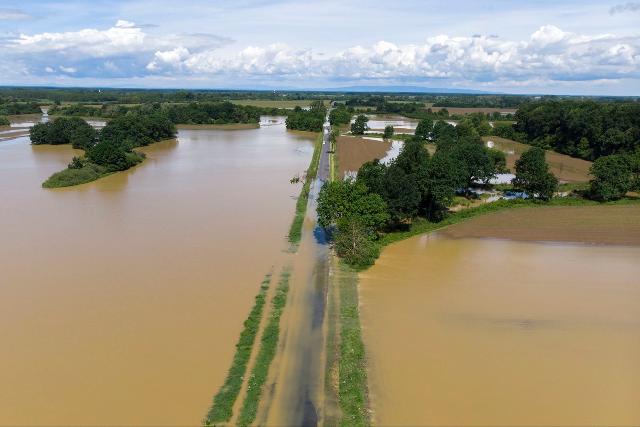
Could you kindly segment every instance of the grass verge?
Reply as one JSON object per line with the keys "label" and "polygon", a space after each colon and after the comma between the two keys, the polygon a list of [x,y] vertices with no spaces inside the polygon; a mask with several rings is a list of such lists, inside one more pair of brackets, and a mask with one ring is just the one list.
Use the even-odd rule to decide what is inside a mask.
{"label": "grass verge", "polygon": [[248,381],[247,393],[245,398],[237,421],[237,425],[242,426],[248,426],[255,420],[264,384],[267,379],[269,368],[275,356],[279,339],[280,327],[280,319],[286,303],[289,289],[289,284],[290,270],[286,267],[281,273],[278,285],[271,302],[271,312],[262,334],[260,349],[255,361],[255,363]]}
{"label": "grass verge", "polygon": [[256,296],[254,305],[244,323],[244,328],[236,345],[236,352],[224,383],[213,399],[213,403],[206,416],[203,422],[204,425],[214,425],[218,423],[228,422],[232,415],[232,408],[240,392],[246,370],[251,354],[254,342],[259,328],[268,289],[271,282],[271,272],[265,276],[265,277]]}
{"label": "grass verge", "polygon": [[289,230],[288,239],[294,252],[301,239],[303,222],[306,212],[311,183],[316,178],[322,143],[322,133],[317,138],[314,146],[314,150],[310,165],[307,171],[305,181],[296,203],[296,208],[295,215]]}
{"label": "grass verge", "polygon": [[339,293],[339,328],[340,334],[338,372],[339,378],[338,401],[341,412],[340,426],[366,426],[370,424],[368,409],[368,392],[365,350],[360,326],[357,280],[357,271],[340,262],[338,277]]}

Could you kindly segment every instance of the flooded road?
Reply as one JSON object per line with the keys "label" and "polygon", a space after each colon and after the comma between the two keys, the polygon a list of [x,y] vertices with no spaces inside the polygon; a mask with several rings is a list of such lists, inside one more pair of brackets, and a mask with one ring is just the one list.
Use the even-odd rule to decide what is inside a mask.
{"label": "flooded road", "polygon": [[451,239],[435,235],[423,235],[389,246],[372,268],[360,275],[362,318],[369,362],[374,422],[379,425],[640,425],[640,248],[555,243],[549,244],[483,239]]}
{"label": "flooded road", "polygon": [[287,233],[300,187],[289,183],[290,177],[305,170],[313,153],[313,139],[286,131],[282,122],[252,130],[180,130],[177,141],[161,142],[145,148],[147,160],[135,168],[77,187],[55,190],[41,189],[41,183],[52,173],[65,167],[75,153],[69,146],[31,146],[26,137],[0,142],[0,274],[0,425],[198,425],[225,376],[241,328],[263,276],[285,255]]}

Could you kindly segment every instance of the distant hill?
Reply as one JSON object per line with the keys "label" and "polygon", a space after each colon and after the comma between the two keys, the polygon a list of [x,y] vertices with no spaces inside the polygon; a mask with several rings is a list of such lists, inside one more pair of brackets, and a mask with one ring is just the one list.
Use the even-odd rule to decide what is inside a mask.
{"label": "distant hill", "polygon": [[459,94],[492,94],[497,92],[491,92],[468,89],[446,88],[436,88],[417,86],[350,86],[346,87],[342,87],[321,89],[324,91],[341,92],[360,92],[399,93],[414,93]]}

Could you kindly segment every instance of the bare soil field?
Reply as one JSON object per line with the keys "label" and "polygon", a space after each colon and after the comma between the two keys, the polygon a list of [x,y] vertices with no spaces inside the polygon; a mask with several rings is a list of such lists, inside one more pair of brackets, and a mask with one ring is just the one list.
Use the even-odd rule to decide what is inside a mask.
{"label": "bare soil field", "polygon": [[336,151],[337,157],[339,176],[344,178],[344,174],[349,171],[357,171],[365,162],[383,158],[388,150],[391,148],[391,142],[377,141],[356,137],[340,136],[337,140],[337,147]]}
{"label": "bare soil field", "polygon": [[448,237],[459,238],[471,237],[507,239],[525,241],[545,241],[624,245],[640,245],[640,205],[592,206],[554,206],[539,208],[525,208],[508,210],[481,216],[451,226],[440,232]]}
{"label": "bare soil field", "polygon": [[[575,158],[552,151],[546,150],[546,158],[552,172],[561,182],[568,182],[572,183],[585,182],[590,181],[589,170],[591,166],[591,162],[584,160]],[[482,138],[485,142],[490,141],[494,141],[494,148],[498,149],[506,153],[507,166],[513,173],[515,170],[515,163],[522,153],[530,148],[531,146],[511,140],[495,136],[487,136]]]}

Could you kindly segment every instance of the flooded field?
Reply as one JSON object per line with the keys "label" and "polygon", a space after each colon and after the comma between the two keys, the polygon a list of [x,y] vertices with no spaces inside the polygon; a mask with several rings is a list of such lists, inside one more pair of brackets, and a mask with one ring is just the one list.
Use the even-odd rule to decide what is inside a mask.
{"label": "flooded field", "polygon": [[[551,172],[562,182],[586,182],[590,180],[589,171],[591,166],[591,162],[562,154],[552,151],[546,150],[546,160],[549,165]],[[490,141],[493,143],[493,147],[506,153],[507,167],[513,172],[515,171],[515,163],[522,153],[530,148],[531,146],[507,139],[495,136],[487,136],[482,138],[485,142]]]}
{"label": "flooded field", "polygon": [[522,242],[488,239],[451,239],[441,235],[422,235],[393,245],[385,249],[375,266],[360,275],[362,318],[368,354],[374,424],[382,425],[640,425],[640,247]]}
{"label": "flooded field", "polygon": [[[365,114],[369,119],[367,125],[371,130],[380,131],[384,131],[385,126],[389,125],[393,126],[396,132],[405,133],[413,133],[415,130],[419,121],[415,119],[408,118],[403,116],[387,114]],[[351,120],[353,124],[355,119]]]}
{"label": "flooded field", "polygon": [[307,169],[313,148],[313,138],[287,132],[280,119],[256,130],[180,130],[177,140],[158,143],[144,149],[148,159],[137,167],[82,186],[56,190],[43,190],[40,185],[50,174],[65,167],[75,153],[69,146],[30,146],[27,136],[0,142],[0,235],[3,239],[0,248],[0,336],[4,345],[0,357],[0,425],[198,425],[227,373],[238,335],[262,278],[284,255],[286,236],[300,187],[289,183],[290,177]]}
{"label": "flooded field", "polygon": [[392,143],[385,141],[377,141],[365,138],[341,136],[337,140],[337,147],[336,151],[338,166],[338,173],[340,177],[344,177],[346,173],[352,172],[356,172],[365,162],[384,158],[392,147]]}

